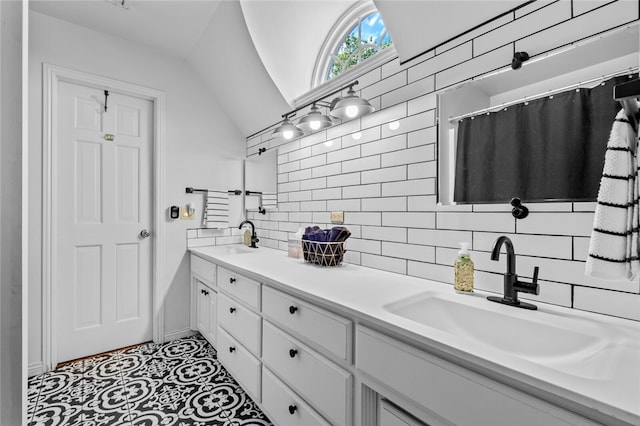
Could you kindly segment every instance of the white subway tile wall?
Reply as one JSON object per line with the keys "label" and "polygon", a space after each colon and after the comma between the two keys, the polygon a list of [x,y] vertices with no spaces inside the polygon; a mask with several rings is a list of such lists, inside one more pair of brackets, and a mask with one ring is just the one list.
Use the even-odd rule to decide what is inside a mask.
{"label": "white subway tile wall", "polygon": [[[484,73],[509,66],[514,51],[523,50],[534,56],[639,19],[639,1],[580,1],[562,0],[555,2],[536,2],[460,37],[406,64],[393,60],[359,78],[358,92],[376,106],[376,112],[292,142],[279,143],[271,139],[269,130],[247,141],[247,154],[252,155],[261,146],[278,149],[279,199],[278,209],[262,215],[249,211],[249,217],[255,222],[262,245],[286,251],[287,240],[301,227],[315,224],[330,228],[330,211],[344,211],[345,225],[353,234],[346,244],[347,251],[345,261],[373,268],[449,283],[453,282],[453,265],[460,242],[471,242],[476,269],[476,288],[495,293],[502,293],[502,274],[507,266],[503,255],[498,262],[489,259],[494,240],[503,233],[512,239],[517,255],[517,273],[530,280],[535,266],[540,266],[540,296],[525,295],[527,299],[632,319],[640,321],[640,282],[605,281],[583,276],[595,203],[542,203],[529,205],[531,213],[527,219],[517,221],[510,215],[511,205],[438,206],[436,194],[437,165],[436,160],[436,90],[470,80]],[[190,229],[189,240],[238,239],[237,235],[201,237]]]}
{"label": "white subway tile wall", "polygon": [[201,247],[206,246],[242,243],[243,237],[241,230],[233,228],[229,228],[225,229],[187,229],[187,248]]}

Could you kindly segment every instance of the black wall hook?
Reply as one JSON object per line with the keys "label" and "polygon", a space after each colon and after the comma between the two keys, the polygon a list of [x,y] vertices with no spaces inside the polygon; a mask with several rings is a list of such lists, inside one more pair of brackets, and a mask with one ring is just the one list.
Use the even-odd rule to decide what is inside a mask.
{"label": "black wall hook", "polygon": [[513,217],[517,219],[523,219],[527,217],[529,213],[529,209],[523,205],[520,199],[516,197],[517,198],[512,198],[510,203],[513,207],[512,212]]}
{"label": "black wall hook", "polygon": [[258,151],[258,155],[260,155],[265,152],[266,152],[266,148],[264,146],[263,148],[259,148]]}
{"label": "black wall hook", "polygon": [[104,105],[104,112],[107,112],[108,106],[107,104],[108,100],[109,92],[108,90],[104,90],[104,98],[105,96]]}
{"label": "black wall hook", "polygon": [[530,57],[528,53],[523,51],[524,52],[515,52],[514,57],[513,56],[511,67],[515,70],[521,68],[523,62],[524,62],[530,59]]}

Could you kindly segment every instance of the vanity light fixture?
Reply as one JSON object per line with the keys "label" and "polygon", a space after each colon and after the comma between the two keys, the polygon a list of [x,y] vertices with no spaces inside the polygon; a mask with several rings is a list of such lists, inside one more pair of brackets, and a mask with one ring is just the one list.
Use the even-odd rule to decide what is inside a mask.
{"label": "vanity light fixture", "polygon": [[291,122],[288,115],[285,115],[282,124],[275,129],[272,135],[272,137],[286,140],[290,140],[304,135],[303,131]]}
{"label": "vanity light fixture", "polygon": [[330,114],[334,117],[342,119],[350,119],[357,118],[370,113],[374,111],[375,109],[368,101],[357,96],[353,87],[357,82],[350,85],[346,97],[339,97],[333,100],[330,112]]}
{"label": "vanity light fixture", "polygon": [[[293,110],[282,115],[283,119],[282,123],[273,130],[272,137],[278,139],[282,139],[286,141],[294,139],[313,132],[333,126],[334,122],[331,117],[337,118],[343,120],[348,120],[361,117],[376,110],[368,101],[357,96],[353,86],[358,85],[357,80],[346,86],[348,89],[346,97],[339,96],[333,99],[331,103],[319,99],[300,106]],[[294,116],[297,112],[311,105],[310,112],[298,122],[299,127],[294,124],[290,118]],[[323,98],[335,95],[342,91],[346,87],[344,86],[332,92],[327,94]],[[318,108],[319,106],[329,108],[329,116],[321,113]],[[273,126],[273,124],[247,137],[251,138],[267,130]]]}
{"label": "vanity light fixture", "polygon": [[330,117],[320,112],[315,102],[314,102],[309,113],[305,116],[301,118],[298,124],[301,128],[305,129],[309,129],[311,131],[315,131],[324,129],[333,126],[333,122]]}

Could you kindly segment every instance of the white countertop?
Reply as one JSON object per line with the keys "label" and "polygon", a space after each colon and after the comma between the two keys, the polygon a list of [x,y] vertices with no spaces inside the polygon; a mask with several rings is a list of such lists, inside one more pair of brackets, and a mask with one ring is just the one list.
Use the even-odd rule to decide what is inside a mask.
{"label": "white countertop", "polygon": [[[238,251],[231,246],[210,246],[189,249],[194,254],[268,284],[343,312],[363,323],[410,342],[437,355],[549,401],[592,418],[598,418],[602,414],[631,424],[640,425],[640,323],[536,302],[539,311],[529,311],[489,302],[482,291],[469,296],[456,294],[451,285],[349,264],[326,268],[309,264],[300,259],[289,258],[286,252],[262,247],[246,252]],[[384,308],[391,303],[420,296],[427,291],[463,304],[487,307],[521,319],[535,321],[557,318],[570,318],[578,324],[585,324],[585,333],[596,333],[612,342],[607,350],[589,359],[576,359],[561,365],[549,365],[543,360],[529,359],[499,350],[479,341],[439,330],[395,314]],[[523,339],[533,337],[522,334]]]}

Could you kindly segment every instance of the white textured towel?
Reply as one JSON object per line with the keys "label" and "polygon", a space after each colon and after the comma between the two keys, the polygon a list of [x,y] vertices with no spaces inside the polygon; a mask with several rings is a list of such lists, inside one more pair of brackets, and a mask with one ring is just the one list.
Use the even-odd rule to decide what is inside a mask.
{"label": "white textured towel", "polygon": [[640,223],[638,205],[638,164],[637,159],[638,135],[627,119],[626,111],[622,110],[616,116],[608,141],[602,177],[599,189],[593,227],[586,266],[586,275],[610,280],[635,279],[640,269],[638,238]]}
{"label": "white textured towel", "polygon": [[227,191],[208,190],[205,194],[205,203],[202,226],[208,228],[216,228],[220,229],[229,227],[229,199]]}
{"label": "white textured towel", "polygon": [[262,207],[265,209],[273,209],[277,207],[277,193],[271,192],[263,192],[262,197]]}

